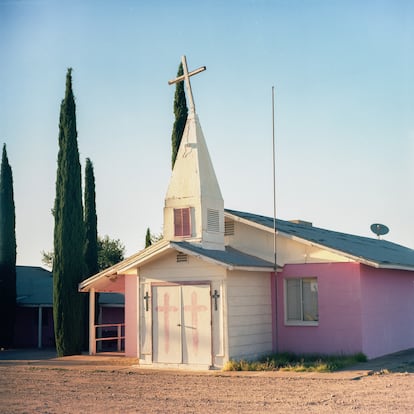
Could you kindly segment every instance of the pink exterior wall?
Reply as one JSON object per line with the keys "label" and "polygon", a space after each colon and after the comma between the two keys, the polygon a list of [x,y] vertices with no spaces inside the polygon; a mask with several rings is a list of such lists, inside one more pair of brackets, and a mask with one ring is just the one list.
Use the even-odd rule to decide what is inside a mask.
{"label": "pink exterior wall", "polygon": [[[324,263],[322,264],[309,264],[285,265],[283,272],[277,274],[277,300],[278,317],[277,348],[279,352],[334,354],[352,354],[363,350],[360,296],[360,269],[358,263]],[[303,277],[318,277],[319,326],[288,326],[285,322],[284,295],[284,279],[289,278],[300,278]]]}
{"label": "pink exterior wall", "polygon": [[277,333],[278,326],[277,315],[278,315],[277,306],[278,301],[277,300],[277,284],[276,286],[277,277],[275,272],[270,273],[270,287],[271,295],[272,317],[272,328],[273,326],[272,335],[272,347],[274,352],[278,352]]}
{"label": "pink exterior wall", "polygon": [[382,269],[376,269],[361,265],[361,292],[363,297],[362,306],[363,352],[370,358],[414,347],[414,272]]}
{"label": "pink exterior wall", "polygon": [[132,275],[125,276],[125,345],[125,355],[129,357],[138,357],[138,334],[139,330],[138,327],[138,303],[139,299],[138,294],[139,286],[138,284],[139,280],[137,276]]}

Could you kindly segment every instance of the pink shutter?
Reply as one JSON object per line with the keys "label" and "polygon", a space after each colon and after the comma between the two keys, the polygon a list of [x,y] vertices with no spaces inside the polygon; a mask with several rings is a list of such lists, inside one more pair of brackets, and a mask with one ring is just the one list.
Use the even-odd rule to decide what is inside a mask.
{"label": "pink shutter", "polygon": [[184,236],[183,235],[182,232],[182,218],[181,209],[174,209],[174,235],[180,237]]}
{"label": "pink shutter", "polygon": [[174,209],[174,233],[176,237],[186,237],[191,236],[191,227],[190,208],[185,208],[181,209]]}
{"label": "pink shutter", "polygon": [[185,237],[191,236],[191,232],[190,213],[190,209],[188,208],[184,209],[182,209],[182,235]]}

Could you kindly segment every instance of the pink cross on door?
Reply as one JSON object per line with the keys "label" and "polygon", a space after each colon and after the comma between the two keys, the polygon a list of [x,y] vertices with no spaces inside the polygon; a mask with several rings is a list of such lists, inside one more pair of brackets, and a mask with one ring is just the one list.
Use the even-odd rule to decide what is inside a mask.
{"label": "pink cross on door", "polygon": [[203,364],[207,365],[211,364],[211,310],[210,285],[182,285],[183,317],[183,362],[189,364]]}
{"label": "pink cross on door", "polygon": [[181,300],[179,286],[154,286],[152,290],[153,306],[152,325],[153,323],[153,358],[154,362],[169,363],[182,363],[182,346],[181,323]]}
{"label": "pink cross on door", "polygon": [[167,355],[169,351],[170,339],[170,312],[177,312],[178,308],[175,306],[170,306],[170,295],[167,291],[163,296],[164,296],[164,305],[162,306],[158,306],[156,307],[156,311],[165,313],[164,314],[164,339],[165,337],[164,346],[165,352]]}
{"label": "pink cross on door", "polygon": [[194,289],[191,295],[191,304],[184,306],[184,312],[191,312],[191,326],[184,325],[184,328],[192,330],[192,342],[194,350],[196,354],[198,353],[199,341],[199,332],[198,317],[198,313],[207,311],[207,307],[204,305],[199,305],[197,302],[197,293]]}

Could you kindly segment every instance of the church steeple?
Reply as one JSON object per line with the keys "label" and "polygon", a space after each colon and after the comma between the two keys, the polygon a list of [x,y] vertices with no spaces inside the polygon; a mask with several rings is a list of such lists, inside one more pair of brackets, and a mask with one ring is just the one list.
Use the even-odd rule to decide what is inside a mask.
{"label": "church steeple", "polygon": [[184,75],[170,82],[170,84],[185,80],[187,88],[187,94],[190,102],[190,111],[186,123],[182,139],[173,170],[165,199],[164,218],[164,238],[168,240],[184,240],[201,243],[204,248],[224,250],[224,203],[199,120],[194,104],[189,77],[206,69],[204,67],[189,73],[187,67],[185,55],[182,59]]}

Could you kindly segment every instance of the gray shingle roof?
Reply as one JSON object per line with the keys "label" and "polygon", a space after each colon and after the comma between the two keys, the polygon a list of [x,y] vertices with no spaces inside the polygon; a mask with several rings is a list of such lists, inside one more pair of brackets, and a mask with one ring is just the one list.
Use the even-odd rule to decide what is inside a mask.
{"label": "gray shingle roof", "polygon": [[103,292],[99,293],[99,303],[102,305],[124,305],[125,301],[125,298],[123,294],[115,293],[108,293]]}
{"label": "gray shingle roof", "polygon": [[211,250],[205,249],[200,245],[187,242],[171,242],[171,245],[181,251],[187,251],[193,254],[202,256],[231,267],[240,268],[265,268],[269,270],[273,269],[273,264],[267,261],[261,259],[255,256],[249,255],[227,246],[224,250]]}
{"label": "gray shingle roof", "polygon": [[17,304],[24,305],[48,305],[52,306],[53,301],[52,297],[53,285],[52,273],[49,271],[40,267],[28,266],[16,266],[16,280],[17,300]]}
{"label": "gray shingle roof", "polygon": [[[30,266],[16,266],[16,278],[17,304],[21,306],[31,306],[42,305],[53,306],[53,281],[52,272],[49,271],[40,267]],[[104,294],[100,293],[100,303],[104,305],[108,304],[115,305],[124,304],[124,296],[115,294]]]}
{"label": "gray shingle roof", "polygon": [[[375,263],[380,267],[397,268],[414,268],[414,250],[385,240],[354,235],[323,229],[303,224],[299,224],[277,219],[276,226],[278,232],[299,238],[343,253],[354,258]],[[273,218],[250,213],[226,209],[226,212],[238,217],[264,226],[273,229],[274,223]]]}

